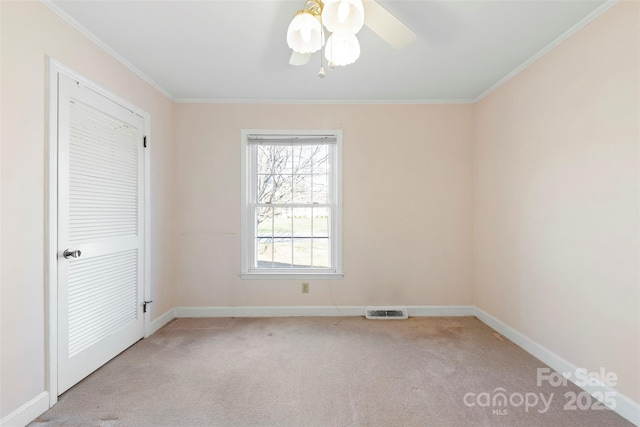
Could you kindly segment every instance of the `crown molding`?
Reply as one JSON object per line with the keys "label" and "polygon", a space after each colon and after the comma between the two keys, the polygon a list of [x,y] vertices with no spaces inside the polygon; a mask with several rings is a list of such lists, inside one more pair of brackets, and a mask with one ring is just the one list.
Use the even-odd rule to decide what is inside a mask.
{"label": "crown molding", "polygon": [[289,99],[228,99],[206,98],[174,98],[173,101],[177,103],[192,104],[294,104],[299,105],[303,104],[318,105],[336,104],[355,105],[378,105],[382,104],[399,105],[450,104],[472,104],[477,102],[473,99],[419,99],[415,100],[411,99],[379,100],[311,100]]}
{"label": "crown molding", "polygon": [[89,30],[60,8],[51,0],[40,0],[42,4],[43,4],[66,22],[115,59],[136,75],[162,94],[173,102],[174,96],[123,57]]}

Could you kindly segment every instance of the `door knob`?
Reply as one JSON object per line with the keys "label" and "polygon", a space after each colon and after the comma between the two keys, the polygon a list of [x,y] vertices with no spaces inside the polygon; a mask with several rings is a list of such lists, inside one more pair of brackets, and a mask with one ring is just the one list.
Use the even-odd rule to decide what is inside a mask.
{"label": "door knob", "polygon": [[65,257],[66,259],[73,258],[79,258],[81,255],[81,251],[79,250],[72,250],[68,249],[63,252],[64,259]]}

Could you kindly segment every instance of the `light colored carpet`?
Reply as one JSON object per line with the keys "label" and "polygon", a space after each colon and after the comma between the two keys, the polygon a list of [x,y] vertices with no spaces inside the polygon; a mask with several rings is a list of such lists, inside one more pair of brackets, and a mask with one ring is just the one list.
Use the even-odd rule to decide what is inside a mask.
{"label": "light colored carpet", "polygon": [[[137,343],[61,396],[58,404],[34,421],[33,426],[434,426],[631,426],[611,410],[564,410],[566,392],[581,392],[576,386],[552,387],[547,382],[538,387],[536,369],[546,366],[475,318],[411,318],[407,320],[367,320],[355,317],[317,318],[218,318],[176,319],[149,338]],[[500,386],[517,405],[521,400],[514,394],[534,393],[552,399],[548,411],[541,402],[527,411],[524,405],[478,406],[481,393],[495,394]]]}

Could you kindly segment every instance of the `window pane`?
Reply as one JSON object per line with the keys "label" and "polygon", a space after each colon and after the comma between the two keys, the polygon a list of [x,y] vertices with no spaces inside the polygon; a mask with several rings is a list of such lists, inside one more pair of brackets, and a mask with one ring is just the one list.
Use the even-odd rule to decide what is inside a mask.
{"label": "window pane", "polygon": [[328,182],[328,175],[324,175],[314,174],[312,178],[313,178],[312,192],[312,201],[315,203],[324,204],[328,203],[328,189],[329,191]]}
{"label": "window pane", "polygon": [[293,165],[293,172],[299,174],[308,174],[312,173],[313,160],[315,151],[318,146],[314,145],[306,145],[302,146],[293,146],[293,156],[294,160]]}
{"label": "window pane", "polygon": [[[291,174],[292,170],[292,146],[271,145],[273,146],[263,146],[259,147],[268,150],[268,155],[262,158],[258,158],[259,163],[258,166],[258,173],[281,174]],[[265,163],[260,164],[261,161]]]}
{"label": "window pane", "polygon": [[292,202],[296,204],[304,204],[311,203],[311,175],[295,175],[293,178],[293,198]]}
{"label": "window pane", "polygon": [[313,155],[313,160],[312,173],[328,173],[329,157],[329,152],[330,148],[326,145],[320,145],[315,147]]}
{"label": "window pane", "polygon": [[256,192],[256,197],[255,201],[258,203],[267,203],[269,196],[273,191],[273,186],[272,175],[260,174],[256,176],[255,188]]}
{"label": "window pane", "polygon": [[278,173],[282,173],[291,174],[293,170],[293,146],[274,146],[274,151],[276,152],[275,161],[275,168]]}
{"label": "window pane", "polygon": [[292,268],[292,238],[276,238],[273,245],[274,251],[274,268]]}
{"label": "window pane", "polygon": [[267,238],[257,238],[256,241],[256,267],[261,268],[273,268],[273,239]]}
{"label": "window pane", "polygon": [[293,177],[290,175],[280,175],[279,178],[277,190],[275,194],[275,197],[272,203],[285,204],[292,203]]}
{"label": "window pane", "polygon": [[297,238],[293,240],[294,259],[293,268],[310,268],[312,264],[311,261],[311,253],[312,239],[299,239]]}
{"label": "window pane", "polygon": [[329,223],[330,225],[329,208],[314,208],[313,223],[313,237],[329,237]]}
{"label": "window pane", "polygon": [[255,219],[256,227],[256,235],[259,237],[269,237],[273,236],[273,208],[265,207],[261,208],[256,208],[256,215]]}
{"label": "window pane", "polygon": [[291,209],[287,208],[274,208],[274,236],[283,237],[292,237],[292,216]]}
{"label": "window pane", "polygon": [[292,187],[292,175],[285,175],[277,174],[275,175],[257,175],[257,184],[256,182],[257,193],[256,202],[261,203],[284,204],[291,203]]}
{"label": "window pane", "polygon": [[327,268],[331,265],[330,264],[329,238],[313,238],[313,252],[312,267]]}
{"label": "window pane", "polygon": [[257,170],[257,174],[269,174],[273,173],[272,168],[272,162],[271,162],[273,147],[271,146],[256,146],[252,148],[256,150]]}
{"label": "window pane", "polygon": [[303,237],[307,238],[311,237],[312,218],[311,214],[312,208],[293,208],[293,237]]}

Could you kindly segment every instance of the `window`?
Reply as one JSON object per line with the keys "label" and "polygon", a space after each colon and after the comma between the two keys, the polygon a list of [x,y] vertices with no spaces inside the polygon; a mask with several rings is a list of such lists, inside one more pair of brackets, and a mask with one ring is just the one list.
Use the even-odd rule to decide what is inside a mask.
{"label": "window", "polygon": [[307,277],[342,278],[341,265],[341,131],[314,131],[294,132],[242,131],[243,152],[242,219],[242,278],[303,278]]}

